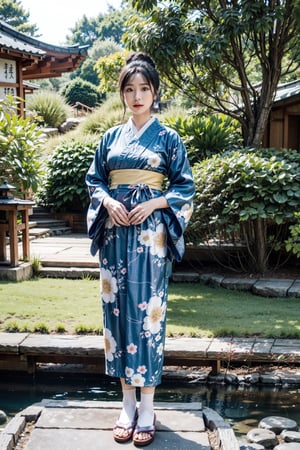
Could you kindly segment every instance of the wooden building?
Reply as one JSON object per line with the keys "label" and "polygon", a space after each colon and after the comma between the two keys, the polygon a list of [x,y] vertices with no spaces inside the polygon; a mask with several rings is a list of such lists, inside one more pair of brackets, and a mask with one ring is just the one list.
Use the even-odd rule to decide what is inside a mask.
{"label": "wooden building", "polygon": [[267,131],[265,135],[263,146],[266,147],[294,149],[300,150],[300,80],[298,80],[278,86],[276,96],[273,103],[269,119]]}
{"label": "wooden building", "polygon": [[[0,20],[0,100],[9,94],[25,99],[25,92],[33,88],[28,80],[36,80],[44,78],[59,77],[62,73],[71,72],[78,68],[87,55],[87,47],[76,46],[64,47],[48,44],[18,31],[4,22]],[[21,105],[21,114],[23,114],[23,105]]]}

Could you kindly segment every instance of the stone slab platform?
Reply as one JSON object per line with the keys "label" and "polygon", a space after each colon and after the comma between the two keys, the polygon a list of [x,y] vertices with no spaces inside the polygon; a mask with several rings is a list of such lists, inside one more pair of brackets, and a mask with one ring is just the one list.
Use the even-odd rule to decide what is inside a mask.
{"label": "stone slab platform", "polygon": [[[81,450],[92,449],[97,450],[120,449],[120,445],[113,440],[112,430],[121,408],[121,402],[81,401],[66,401],[44,400],[40,403],[34,404],[23,411],[11,421],[0,436],[0,449],[9,450],[16,446],[25,450]],[[146,447],[152,450],[183,450],[211,450],[210,440],[208,431],[214,432],[215,439],[222,439],[222,449],[233,450],[239,449],[236,438],[229,424],[222,419],[216,412],[207,408],[203,409],[201,403],[156,403],[156,433],[154,442]],[[122,445],[128,449],[136,448],[131,441]]]}

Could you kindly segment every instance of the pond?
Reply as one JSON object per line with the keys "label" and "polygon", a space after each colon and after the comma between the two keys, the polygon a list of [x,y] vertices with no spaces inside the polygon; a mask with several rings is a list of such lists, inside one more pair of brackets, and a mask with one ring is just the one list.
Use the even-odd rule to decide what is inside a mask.
{"label": "pond", "polygon": [[[262,386],[234,385],[214,385],[164,381],[162,385],[157,388],[155,400],[165,402],[202,402],[203,406],[212,408],[231,424],[237,436],[244,436],[251,429],[257,426],[262,418],[272,415],[281,416],[295,420],[300,425],[300,386],[275,387],[266,385]],[[4,410],[10,418],[28,406],[45,398],[59,400],[119,401],[121,400],[121,393],[118,381],[113,381],[97,377],[71,378],[67,377],[48,376],[35,382],[24,381],[0,380],[0,410]]]}

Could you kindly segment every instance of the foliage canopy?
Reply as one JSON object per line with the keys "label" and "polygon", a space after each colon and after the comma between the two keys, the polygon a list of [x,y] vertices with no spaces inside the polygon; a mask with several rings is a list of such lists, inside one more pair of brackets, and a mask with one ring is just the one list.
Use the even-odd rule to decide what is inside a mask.
{"label": "foliage canopy", "polygon": [[32,36],[36,36],[38,31],[37,25],[29,23],[29,12],[26,11],[22,5],[21,0],[0,0],[0,20],[2,20],[19,31],[28,34]]}
{"label": "foliage canopy", "polygon": [[160,2],[156,0],[132,0],[132,4],[139,13],[131,19],[129,30],[124,37],[128,47],[134,50],[143,50],[153,56],[162,75],[180,90],[199,104],[208,108],[212,111],[224,113],[239,121],[241,125],[245,145],[257,147],[261,146],[275,92],[279,81],[296,72],[299,60],[299,23],[297,19],[299,0],[228,0],[171,0],[167,2]]}

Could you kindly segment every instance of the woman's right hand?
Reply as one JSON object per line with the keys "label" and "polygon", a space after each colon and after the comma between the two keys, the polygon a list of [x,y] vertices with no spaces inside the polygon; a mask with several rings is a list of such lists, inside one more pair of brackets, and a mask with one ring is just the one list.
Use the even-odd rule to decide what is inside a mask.
{"label": "woman's right hand", "polygon": [[103,201],[103,205],[107,210],[110,217],[112,221],[115,226],[120,226],[122,225],[127,226],[131,225],[128,219],[128,212],[125,206],[120,202],[116,200],[109,196],[107,196]]}

